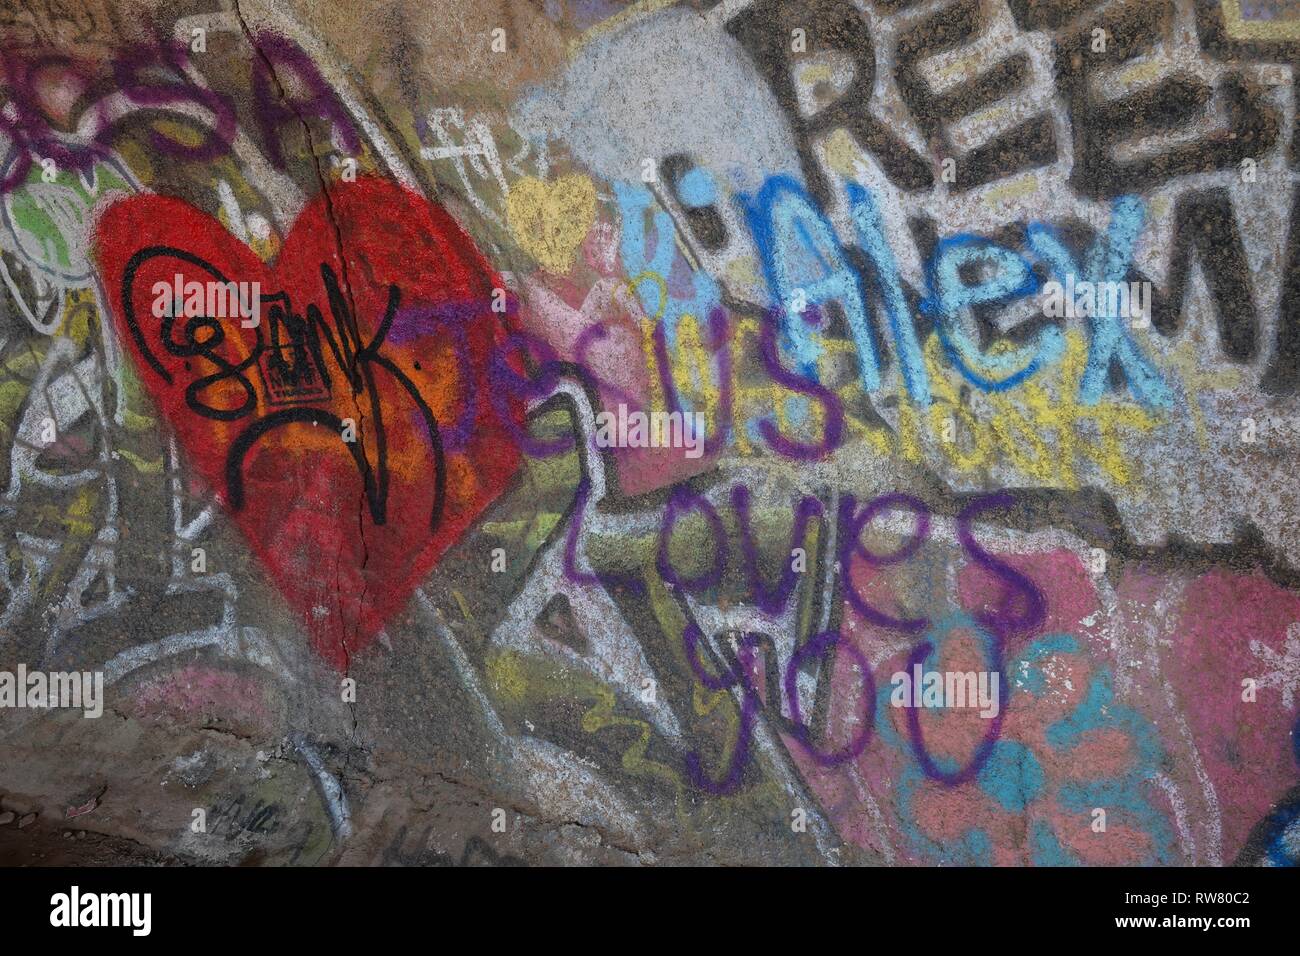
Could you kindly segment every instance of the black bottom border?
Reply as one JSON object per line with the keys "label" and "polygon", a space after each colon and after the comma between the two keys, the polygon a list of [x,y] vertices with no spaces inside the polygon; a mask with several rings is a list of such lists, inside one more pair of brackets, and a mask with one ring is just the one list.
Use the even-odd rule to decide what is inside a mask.
{"label": "black bottom border", "polygon": [[[972,869],[961,868],[697,869],[660,867],[635,869],[401,869],[37,868],[0,870],[0,904],[8,940],[30,934],[53,938],[77,933],[77,942],[244,941],[374,945],[377,932],[425,934],[433,927],[457,927],[537,944],[594,939],[592,931],[626,939],[662,930],[710,933],[706,927],[725,927],[728,936],[751,929],[758,943],[770,936],[773,919],[795,933],[813,926],[900,931],[920,942],[1011,940],[1027,930],[1047,929],[1060,938],[1185,936],[1195,933],[1224,942],[1258,930],[1285,932],[1295,927],[1298,883],[1294,873],[1268,868],[1184,869]],[[127,911],[125,897],[106,900],[98,894],[149,894],[149,934],[138,937],[131,926],[53,926],[52,922],[70,923],[74,885],[81,914],[88,919],[119,909],[122,923],[143,922],[143,895],[132,901],[139,908]],[[565,938],[551,935],[567,925]]]}

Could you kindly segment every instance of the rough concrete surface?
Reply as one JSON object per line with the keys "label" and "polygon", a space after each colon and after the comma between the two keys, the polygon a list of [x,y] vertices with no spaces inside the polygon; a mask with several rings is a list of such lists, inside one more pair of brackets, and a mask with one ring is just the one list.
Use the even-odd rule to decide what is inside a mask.
{"label": "rough concrete surface", "polygon": [[437,0],[0,1],[0,601],[0,863],[296,865],[740,864],[1293,865],[1300,856],[1300,416],[1300,145],[1296,141],[1300,5],[1290,0],[851,0]]}

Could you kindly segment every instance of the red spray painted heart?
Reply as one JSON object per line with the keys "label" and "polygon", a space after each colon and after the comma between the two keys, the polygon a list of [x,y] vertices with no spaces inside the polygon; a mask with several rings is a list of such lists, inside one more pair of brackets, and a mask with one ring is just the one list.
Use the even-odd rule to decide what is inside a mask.
{"label": "red spray painted heart", "polygon": [[[307,206],[286,238],[275,264],[267,264],[216,220],[177,199],[151,195],[126,198],[107,208],[96,223],[95,252],[120,338],[198,472],[213,488],[288,601],[306,621],[314,649],[339,670],[371,641],[450,546],[503,490],[518,467],[523,404],[513,396],[487,401],[489,367],[508,331],[492,306],[499,281],[470,239],[441,208],[391,183],[363,178],[333,186]],[[238,310],[251,305],[258,290],[257,325]]]}

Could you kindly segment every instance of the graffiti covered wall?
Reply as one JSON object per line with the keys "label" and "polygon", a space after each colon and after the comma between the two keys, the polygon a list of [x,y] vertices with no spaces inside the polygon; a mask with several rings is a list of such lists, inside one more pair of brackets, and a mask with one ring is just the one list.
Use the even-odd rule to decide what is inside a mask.
{"label": "graffiti covered wall", "polygon": [[1300,8],[1284,0],[832,0],[383,2],[46,2],[0,5],[0,734],[0,856],[10,861],[431,864],[608,863],[1293,865],[1300,843],[1300,483],[1300,144],[1296,143]]}

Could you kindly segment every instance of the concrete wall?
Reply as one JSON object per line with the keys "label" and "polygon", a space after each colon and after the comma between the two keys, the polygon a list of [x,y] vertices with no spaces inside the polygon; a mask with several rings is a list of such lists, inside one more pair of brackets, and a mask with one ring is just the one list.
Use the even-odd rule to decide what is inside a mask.
{"label": "concrete wall", "polygon": [[1300,201],[1295,134],[1300,12],[1292,2],[1021,0],[371,2],[5,3],[0,8],[0,733],[0,859],[10,862],[491,863],[1287,864],[1297,860],[1300,511]]}

